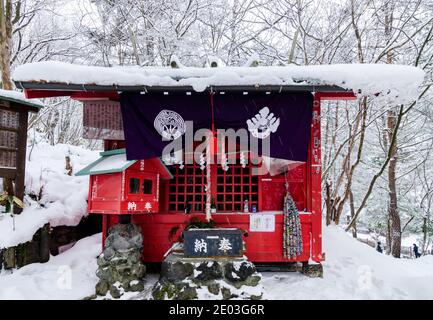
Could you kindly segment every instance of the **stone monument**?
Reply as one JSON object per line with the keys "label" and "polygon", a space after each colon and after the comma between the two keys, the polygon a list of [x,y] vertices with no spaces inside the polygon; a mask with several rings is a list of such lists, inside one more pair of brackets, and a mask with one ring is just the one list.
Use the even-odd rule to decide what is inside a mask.
{"label": "stone monument", "polygon": [[143,240],[141,228],[134,224],[130,223],[130,219],[121,219],[119,224],[114,225],[109,231],[105,243],[105,248],[97,260],[98,266],[97,274],[99,281],[96,286],[96,294],[100,296],[105,296],[109,293],[111,297],[116,299],[121,297],[125,292],[134,291],[139,292],[144,289],[144,278],[147,270],[141,261],[141,257],[143,245]]}
{"label": "stone monument", "polygon": [[243,256],[243,251],[242,231],[237,229],[193,229],[184,232],[184,240],[181,250],[172,250],[166,257],[162,264],[160,279],[155,285],[152,291],[152,298],[156,300],[170,299],[175,300],[208,299],[216,300],[221,299],[261,299],[263,295],[263,288],[260,282],[262,277],[257,271],[253,263]]}

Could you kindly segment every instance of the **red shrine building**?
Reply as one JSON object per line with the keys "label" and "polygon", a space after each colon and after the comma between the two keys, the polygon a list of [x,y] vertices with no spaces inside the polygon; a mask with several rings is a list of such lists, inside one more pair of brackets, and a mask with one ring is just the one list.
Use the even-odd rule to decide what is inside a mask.
{"label": "red shrine building", "polygon": [[[39,77],[32,75],[33,79],[16,81],[17,87],[23,89],[28,98],[67,96],[83,102],[84,116],[84,136],[88,138],[104,140],[104,151],[99,159],[80,171],[77,175],[88,175],[90,180],[88,202],[89,213],[103,215],[103,235],[105,239],[108,228],[119,221],[120,215],[131,215],[132,221],[141,227],[144,237],[143,262],[160,262],[173,243],[169,236],[172,227],[181,226],[192,217],[204,218],[209,192],[215,208],[212,217],[218,227],[237,228],[247,231],[245,255],[253,262],[262,263],[305,262],[309,261],[320,262],[325,258],[322,247],[321,161],[320,110],[322,101],[355,99],[353,92],[338,86],[301,79],[289,84],[277,76],[282,72],[276,72],[275,83],[267,77],[261,80],[261,75],[273,72],[276,67],[244,68],[193,68],[185,73],[182,69],[156,68],[143,71],[138,78],[134,72],[118,71],[119,80],[105,68],[79,67],[69,79],[58,80],[51,74],[67,74],[72,71],[61,65],[54,64],[49,71],[44,70]],[[200,94],[216,97],[235,93],[241,95],[294,95],[299,93],[311,95],[312,103],[305,141],[306,161],[291,161],[279,166],[279,171],[259,175],[253,174],[255,164],[242,160],[253,155],[239,148],[229,155],[234,161],[223,166],[219,163],[209,164],[205,170],[200,163],[176,163],[169,166],[158,157],[128,160],[128,150],[131,146],[127,134],[129,129],[121,111],[122,93],[133,92],[145,95],[193,95],[197,88],[193,79],[201,78],[204,83]],[[286,258],[283,253],[283,202],[287,190],[291,194],[298,208],[302,234],[302,253],[295,258]],[[227,79],[224,84],[212,78],[219,69],[226,69],[244,79],[244,82]],[[86,80],[86,73],[101,76]],[[147,80],[159,77],[160,81],[149,84]],[[250,75],[256,76],[252,82]],[[212,108],[219,108],[211,103]],[[186,151],[183,160],[187,158]]]}

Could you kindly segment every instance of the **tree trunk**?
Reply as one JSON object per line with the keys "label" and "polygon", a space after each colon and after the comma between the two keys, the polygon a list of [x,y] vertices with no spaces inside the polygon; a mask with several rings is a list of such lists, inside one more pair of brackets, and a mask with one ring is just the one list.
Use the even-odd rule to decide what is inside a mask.
{"label": "tree trunk", "polygon": [[[350,190],[349,198],[349,202],[350,208],[351,219],[353,219],[355,215],[354,198],[352,190]],[[352,229],[352,236],[355,238],[357,238],[357,233],[356,222],[355,222]]]}
{"label": "tree trunk", "polygon": [[[388,211],[390,226],[390,240],[391,246],[390,250],[392,255],[397,258],[400,258],[401,252],[401,223],[398,208],[397,190],[396,181],[397,153],[397,139],[391,150],[390,159],[388,166],[388,184],[389,202]],[[390,41],[393,21],[393,3],[386,3],[384,8],[385,12],[385,35],[387,40]],[[393,109],[389,110],[387,114],[387,124],[388,140],[391,141],[396,133],[396,124],[397,112],[394,107]],[[391,64],[393,60],[392,51],[390,49],[386,55],[386,63]]]}
{"label": "tree trunk", "polygon": [[[397,196],[396,179],[397,153],[397,149],[395,145],[392,151],[392,156],[389,162],[388,171],[388,184],[389,202],[388,213],[390,221],[391,254],[396,258],[400,258],[401,250],[401,223],[398,208]],[[392,134],[395,123],[395,113],[390,110],[388,117],[388,128]]]}
{"label": "tree trunk", "polygon": [[11,75],[10,64],[11,60],[12,38],[12,5],[11,0],[0,0],[0,64],[2,85],[3,89],[9,90],[13,90],[13,85],[11,79]]}
{"label": "tree trunk", "polygon": [[427,217],[423,217],[423,227],[422,225],[423,238],[422,253],[423,255],[427,254]]}
{"label": "tree trunk", "polygon": [[[0,60],[1,82],[1,87],[6,90],[12,90],[13,86],[11,78],[11,74],[10,63],[11,59],[12,37],[12,4],[10,0],[0,0]],[[3,190],[9,194],[14,196],[14,190],[13,183],[12,179],[8,178],[3,178]]]}
{"label": "tree trunk", "polygon": [[332,214],[333,206],[332,204],[333,202],[331,198],[331,193],[330,189],[331,187],[329,182],[327,181],[325,182],[326,190],[326,197],[325,201],[326,205],[326,224],[327,226],[331,224],[332,218]]}
{"label": "tree trunk", "polygon": [[392,243],[391,239],[391,235],[390,218],[388,214],[387,218],[386,233],[386,254],[388,254],[388,256],[391,252],[391,243]]}

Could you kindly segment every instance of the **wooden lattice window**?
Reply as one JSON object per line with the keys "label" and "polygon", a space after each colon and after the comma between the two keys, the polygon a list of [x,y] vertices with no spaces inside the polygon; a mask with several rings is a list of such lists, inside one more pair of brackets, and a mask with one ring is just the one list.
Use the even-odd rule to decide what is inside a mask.
{"label": "wooden lattice window", "polygon": [[252,210],[252,206],[256,206],[258,211],[258,175],[252,175],[252,167],[248,165],[244,168],[239,164],[235,164],[233,165],[229,165],[229,170],[225,171],[218,165],[216,182],[217,188],[216,204],[218,212],[225,211],[243,212],[244,200],[248,200],[249,208],[250,212]]}
{"label": "wooden lattice window", "polygon": [[205,187],[207,182],[206,177],[206,171],[200,169],[200,166],[194,163],[190,165],[185,165],[182,169],[177,165],[170,166],[170,170],[174,178],[170,180],[169,191],[169,211],[174,212],[184,212],[186,204],[190,206],[192,212],[204,212],[205,209],[206,197]]}
{"label": "wooden lattice window", "polygon": [[[226,171],[222,169],[221,165],[212,165],[211,171],[212,187],[212,198],[216,199],[217,212],[243,212],[244,200],[248,198],[249,209],[251,212],[253,204],[258,209],[259,202],[258,187],[258,176],[252,174],[252,166],[248,165],[244,168],[239,163],[233,165],[229,165],[229,169]],[[206,184],[206,170],[201,170],[199,164],[192,164],[186,165],[182,169],[177,165],[170,166],[170,170],[174,178],[170,180],[169,189],[169,200],[168,208],[170,212],[183,212],[187,204],[192,212],[205,212],[206,196],[205,188]]]}

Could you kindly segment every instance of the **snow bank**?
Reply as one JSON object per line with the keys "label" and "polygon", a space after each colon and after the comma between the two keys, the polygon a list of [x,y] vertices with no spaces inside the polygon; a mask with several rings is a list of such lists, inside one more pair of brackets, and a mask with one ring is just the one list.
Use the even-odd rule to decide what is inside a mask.
{"label": "snow bank", "polygon": [[[299,273],[285,273],[263,272],[262,284],[266,292],[264,298],[271,299],[433,299],[433,256],[425,256],[416,260],[404,259],[397,259],[378,253],[372,248],[352,238],[340,228],[333,226],[324,228],[323,232],[324,240],[324,248],[327,260],[324,264],[324,279],[309,278]],[[101,233],[91,237],[80,240],[72,248],[57,256],[51,257],[49,262],[42,264],[37,263],[26,266],[12,273],[3,271],[0,275],[0,299],[81,299],[94,293],[97,278],[95,274],[97,268],[96,259],[101,250]],[[157,274],[147,274],[146,279],[145,291],[138,294],[125,294],[121,299],[149,299],[152,286],[159,279]],[[212,298],[211,294],[200,296],[204,299]]]}
{"label": "snow bank", "polygon": [[47,300],[61,300],[80,299],[94,294],[95,286],[98,280],[95,273],[97,267],[96,258],[101,251],[101,234],[97,234],[90,237],[78,241],[72,248],[61,254],[50,258],[48,262],[43,264],[37,263],[28,265],[16,270],[11,274],[5,271],[0,274],[0,299],[16,299],[25,300],[30,299]]}
{"label": "snow bank", "polygon": [[390,100],[397,100],[402,103],[416,99],[419,87],[423,81],[425,74],[423,70],[415,67],[400,65],[376,64],[345,64],[298,66],[278,66],[202,68],[191,67],[183,68],[157,67],[101,67],[77,65],[53,61],[26,64],[17,67],[13,74],[13,81],[76,84],[98,85],[141,86],[192,86],[195,91],[202,91],[211,86],[268,85],[336,85],[363,95],[372,95],[380,93]]}
{"label": "snow bank", "polygon": [[[25,203],[26,207],[20,215],[15,216],[15,232],[13,228],[13,221],[10,216],[0,215],[0,248],[10,247],[31,240],[35,232],[45,224],[49,222],[53,227],[63,225],[72,226],[78,224],[82,217],[87,214],[88,176],[80,177],[66,175],[65,166],[65,156],[69,154],[74,173],[99,157],[99,153],[81,148],[62,144],[51,146],[45,143],[40,143],[34,147],[32,151],[29,145],[28,150],[28,155],[31,151],[31,159],[26,164],[26,175],[25,180],[26,192]],[[42,197],[36,201],[31,199],[28,195],[39,196],[41,193]]]}
{"label": "snow bank", "polygon": [[433,299],[433,256],[426,256],[416,260],[408,259],[396,259],[377,252],[372,248],[352,238],[340,228],[335,226],[324,227],[323,234],[324,251],[326,252],[326,260],[323,264],[324,268],[324,279],[318,279],[308,278],[298,273],[264,273],[264,286],[266,290],[268,299]]}
{"label": "snow bank", "polygon": [[3,97],[7,99],[14,100],[18,102],[22,102],[28,104],[36,105],[40,107],[44,107],[44,105],[40,100],[36,99],[27,99],[23,93],[21,92],[10,90],[6,90],[0,89],[0,97]]}

